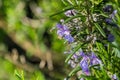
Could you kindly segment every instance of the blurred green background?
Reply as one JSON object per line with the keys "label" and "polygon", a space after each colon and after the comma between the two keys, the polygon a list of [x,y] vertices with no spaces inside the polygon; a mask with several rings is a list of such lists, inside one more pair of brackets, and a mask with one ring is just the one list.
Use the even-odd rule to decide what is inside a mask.
{"label": "blurred green background", "polygon": [[68,67],[64,66],[65,54],[64,56],[63,52],[65,49],[63,42],[57,38],[56,33],[55,35],[56,31],[52,29],[54,28],[59,19],[61,19],[62,14],[54,16],[55,17],[50,17],[50,15],[60,10],[64,7],[60,0],[0,0],[0,80],[63,80],[63,79],[68,71],[67,69]]}

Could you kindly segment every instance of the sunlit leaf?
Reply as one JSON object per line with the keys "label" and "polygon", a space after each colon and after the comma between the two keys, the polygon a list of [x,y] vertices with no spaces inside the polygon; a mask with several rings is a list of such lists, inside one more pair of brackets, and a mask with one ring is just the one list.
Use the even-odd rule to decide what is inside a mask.
{"label": "sunlit leaf", "polygon": [[106,35],[102,28],[98,25],[100,24],[94,23],[96,28],[98,29],[103,37],[106,37]]}

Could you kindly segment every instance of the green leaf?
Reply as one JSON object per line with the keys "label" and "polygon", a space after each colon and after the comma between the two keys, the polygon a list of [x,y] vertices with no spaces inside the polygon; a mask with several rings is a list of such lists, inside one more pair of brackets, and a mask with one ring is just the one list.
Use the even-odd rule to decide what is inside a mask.
{"label": "green leaf", "polygon": [[103,0],[90,0],[91,2],[97,5],[101,3]]}
{"label": "green leaf", "polygon": [[80,66],[81,65],[77,65],[69,74],[68,76],[71,77],[72,76],[81,69]]}
{"label": "green leaf", "polygon": [[95,27],[99,30],[102,36],[106,38],[105,32],[103,30],[99,25],[100,24],[94,23]]}
{"label": "green leaf", "polygon": [[78,3],[78,0],[60,0],[66,5],[78,5],[79,1]]}
{"label": "green leaf", "polygon": [[71,9],[72,9],[76,6],[71,6],[67,7],[62,10],[55,13],[49,16],[52,17],[59,14]]}
{"label": "green leaf", "polygon": [[116,56],[120,58],[120,50],[119,50],[116,48],[114,48],[115,53],[115,57]]}
{"label": "green leaf", "polygon": [[74,4],[73,0],[67,0],[69,4],[74,5]]}
{"label": "green leaf", "polygon": [[100,12],[101,14],[100,15],[106,18],[110,17],[109,16],[105,14],[101,11]]}
{"label": "green leaf", "polygon": [[78,5],[79,4],[78,0],[74,0],[75,4]]}

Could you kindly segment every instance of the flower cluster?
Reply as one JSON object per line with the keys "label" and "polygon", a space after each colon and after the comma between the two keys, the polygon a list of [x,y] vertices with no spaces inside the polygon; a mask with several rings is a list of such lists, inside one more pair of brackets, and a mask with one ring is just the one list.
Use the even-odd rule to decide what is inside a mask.
{"label": "flower cluster", "polygon": [[[69,64],[70,64],[72,68],[74,68],[79,64],[84,74],[88,76],[90,75],[90,70],[88,69],[92,66],[97,65],[101,65],[102,63],[100,59],[92,52],[93,53],[89,53],[89,55],[86,54],[82,51],[80,50],[76,52],[71,58],[68,63]],[[98,66],[93,67],[96,68],[98,68]],[[79,60],[80,58],[80,62]]]}
{"label": "flower cluster", "polygon": [[57,33],[60,38],[63,38],[69,42],[69,43],[74,42],[74,39],[71,35],[69,30],[67,26],[61,24],[57,24],[57,30],[58,28]]}

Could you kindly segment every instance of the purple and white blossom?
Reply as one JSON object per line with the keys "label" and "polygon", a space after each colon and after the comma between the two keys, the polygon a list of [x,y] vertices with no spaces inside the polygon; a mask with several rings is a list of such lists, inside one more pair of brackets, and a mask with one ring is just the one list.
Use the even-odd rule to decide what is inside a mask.
{"label": "purple and white blossom", "polygon": [[112,80],[118,80],[117,76],[115,75],[117,74],[113,74],[112,76]]}
{"label": "purple and white blossom", "polygon": [[74,38],[69,34],[66,34],[64,37],[64,39],[71,43],[72,42],[74,42]]}
{"label": "purple and white blossom", "polygon": [[69,42],[69,43],[74,42],[74,39],[71,35],[69,30],[67,26],[59,24],[57,24],[57,30],[58,28],[57,33],[60,38],[63,38]]}
{"label": "purple and white blossom", "polygon": [[115,15],[117,14],[117,10],[114,10],[110,16],[110,18],[115,19]]}
{"label": "purple and white blossom", "polygon": [[101,60],[97,58],[97,56],[92,52],[91,56],[90,57],[90,64],[91,66],[99,64],[101,64]]}
{"label": "purple and white blossom", "polygon": [[75,15],[76,15],[76,11],[74,10],[69,10],[64,13],[67,17],[71,17]]}
{"label": "purple and white blossom", "polygon": [[[90,55],[85,54],[82,50],[78,50],[76,53],[74,53],[70,60],[68,61],[68,63],[72,68],[75,68],[76,66],[79,63],[80,66],[81,67],[83,73],[88,76],[90,75],[90,70],[89,69],[90,66],[97,65],[97,64],[102,64],[101,60],[99,58],[97,58],[97,56],[93,52],[92,53],[90,53]],[[81,61],[79,62],[79,60]],[[82,59],[81,58],[82,58]],[[80,59],[81,59],[81,60]],[[98,68],[98,67],[97,68]]]}
{"label": "purple and white blossom", "polygon": [[83,51],[81,51],[79,52],[80,56],[84,57],[85,55]]}
{"label": "purple and white blossom", "polygon": [[86,75],[90,75],[89,66],[88,62],[89,58],[86,56],[84,56],[80,62],[80,66],[82,69],[82,70]]}
{"label": "purple and white blossom", "polygon": [[59,36],[60,37],[62,37],[66,34],[64,33],[69,34],[70,32],[67,27],[68,26],[64,26],[60,24],[57,24],[57,30],[58,28],[57,33]]}
{"label": "purple and white blossom", "polygon": [[84,78],[80,78],[80,80],[84,80]]}
{"label": "purple and white blossom", "polygon": [[68,63],[72,68],[75,68],[77,64],[73,61],[75,60],[69,60]]}

